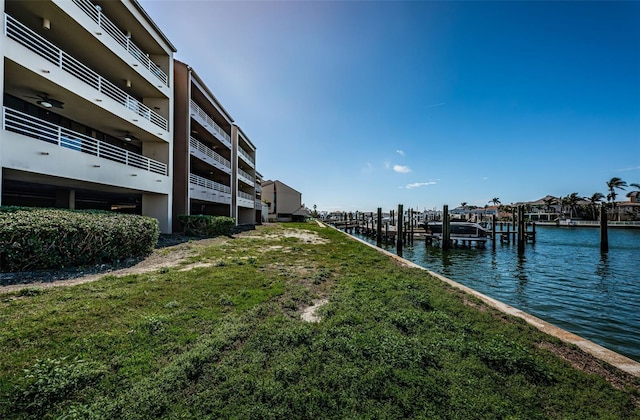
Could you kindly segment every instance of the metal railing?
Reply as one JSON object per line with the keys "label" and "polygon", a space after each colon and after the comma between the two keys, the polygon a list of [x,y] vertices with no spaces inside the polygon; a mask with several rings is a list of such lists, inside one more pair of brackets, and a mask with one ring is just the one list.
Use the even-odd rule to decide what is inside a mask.
{"label": "metal railing", "polygon": [[244,158],[247,162],[253,165],[255,165],[255,162],[253,158],[245,151],[241,148],[239,146],[238,151],[239,155]]}
{"label": "metal railing", "polygon": [[131,41],[130,37],[125,34],[110,20],[106,16],[102,11],[100,6],[95,5],[87,0],[72,0],[76,5],[95,22],[132,56],[137,60],[165,85],[169,87],[169,82],[168,77],[159,66],[149,59],[149,55],[145,53],[136,45]]}
{"label": "metal railing", "polygon": [[191,109],[193,113],[197,114],[201,118],[216,132],[224,139],[224,143],[229,147],[231,147],[231,139],[230,135],[225,132],[216,122],[211,119],[207,113],[203,110],[192,100],[190,100]]}
{"label": "metal railing", "polygon": [[164,130],[168,130],[168,120],[163,117],[98,74],[82,63],[43,38],[11,16],[5,14],[5,35],[24,46],[33,52],[107,96]]}
{"label": "metal railing", "polygon": [[167,165],[163,163],[85,135],[48,122],[31,115],[3,106],[3,129],[49,143],[116,162],[162,175],[167,175]]}
{"label": "metal railing", "polygon": [[231,163],[220,155],[215,152],[210,148],[206,146],[202,143],[196,139],[190,136],[190,147],[201,152],[220,164],[230,170],[231,168]]}
{"label": "metal railing", "polygon": [[231,187],[216,182],[199,176],[191,173],[189,179],[191,184],[193,184],[207,189],[216,191],[228,194],[231,194]]}
{"label": "metal railing", "polygon": [[240,191],[238,191],[238,197],[248,200],[253,202],[255,199],[253,195]]}
{"label": "metal railing", "polygon": [[239,175],[244,178],[249,183],[253,184],[253,177],[248,173],[239,168],[237,170]]}

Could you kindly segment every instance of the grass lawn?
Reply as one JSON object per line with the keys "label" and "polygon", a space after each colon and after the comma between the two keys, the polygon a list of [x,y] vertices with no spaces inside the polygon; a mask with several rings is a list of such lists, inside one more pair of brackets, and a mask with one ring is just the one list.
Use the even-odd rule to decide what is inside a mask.
{"label": "grass lawn", "polygon": [[[515,318],[508,317],[415,268],[406,267],[335,230],[314,224],[269,224],[231,238],[218,238],[203,245],[193,241],[192,251],[179,266],[120,277],[106,276],[96,281],[75,286],[0,292],[0,418],[128,419],[185,418],[348,418],[625,419],[640,418],[640,379],[630,379],[613,386],[602,377],[576,369],[548,349],[565,348],[563,344]],[[302,309],[324,298],[329,302],[318,310],[322,321],[311,323],[300,320]]]}

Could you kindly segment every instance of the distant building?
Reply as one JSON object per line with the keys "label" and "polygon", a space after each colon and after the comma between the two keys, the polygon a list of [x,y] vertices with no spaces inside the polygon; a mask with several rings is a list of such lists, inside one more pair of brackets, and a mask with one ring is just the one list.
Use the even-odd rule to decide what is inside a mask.
{"label": "distant building", "polygon": [[277,180],[273,181],[269,180],[262,183],[262,200],[266,202],[268,206],[268,221],[303,221],[308,217],[308,213],[302,202],[302,198],[301,193],[287,185]]}

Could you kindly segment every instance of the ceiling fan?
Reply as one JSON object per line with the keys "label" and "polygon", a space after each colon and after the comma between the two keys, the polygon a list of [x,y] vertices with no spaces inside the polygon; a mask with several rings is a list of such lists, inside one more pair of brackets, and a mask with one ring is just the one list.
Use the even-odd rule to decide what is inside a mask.
{"label": "ceiling fan", "polygon": [[64,103],[58,100],[51,98],[45,93],[41,94],[36,94],[36,96],[26,96],[27,98],[38,99],[37,104],[45,108],[49,108],[53,107],[63,109]]}

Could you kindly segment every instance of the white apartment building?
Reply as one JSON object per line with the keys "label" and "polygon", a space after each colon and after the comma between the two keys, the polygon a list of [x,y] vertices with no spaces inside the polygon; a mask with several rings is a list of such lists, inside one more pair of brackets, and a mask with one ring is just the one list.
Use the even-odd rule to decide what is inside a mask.
{"label": "white apartment building", "polygon": [[3,14],[0,44],[0,70],[2,101],[2,125],[0,135],[0,205],[16,205],[115,210],[147,215],[158,218],[162,232],[171,232],[172,221],[174,72],[174,48],[136,1],[72,0],[14,1],[0,0]]}

